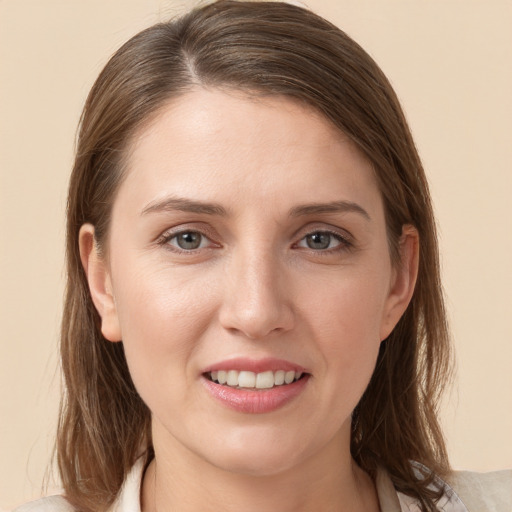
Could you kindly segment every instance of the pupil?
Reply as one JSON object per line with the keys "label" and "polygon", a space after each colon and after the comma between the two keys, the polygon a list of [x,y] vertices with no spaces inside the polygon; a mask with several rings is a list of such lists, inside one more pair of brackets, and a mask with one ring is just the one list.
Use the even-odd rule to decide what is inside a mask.
{"label": "pupil", "polygon": [[178,235],[178,244],[180,248],[185,249],[195,249],[199,247],[201,242],[201,234],[194,232],[188,232]]}
{"label": "pupil", "polygon": [[307,236],[307,244],[309,248],[316,249],[325,249],[329,247],[330,241],[330,234],[326,233],[315,233]]}

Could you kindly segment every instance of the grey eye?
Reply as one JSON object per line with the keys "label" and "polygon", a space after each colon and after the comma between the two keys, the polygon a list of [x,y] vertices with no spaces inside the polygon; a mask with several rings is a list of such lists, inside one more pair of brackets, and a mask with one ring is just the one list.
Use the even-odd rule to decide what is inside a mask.
{"label": "grey eye", "polygon": [[186,250],[192,250],[200,248],[204,245],[204,241],[205,237],[201,233],[193,231],[187,231],[178,234],[171,238],[169,243],[176,246],[181,249]]}
{"label": "grey eye", "polygon": [[322,250],[332,249],[342,245],[344,242],[341,236],[337,236],[336,234],[324,231],[318,231],[309,234],[304,237],[297,245],[300,247],[321,251]]}
{"label": "grey eye", "polygon": [[331,243],[334,238],[332,234],[324,232],[317,232],[308,235],[305,237],[307,246],[312,249],[320,250],[329,248],[331,247]]}

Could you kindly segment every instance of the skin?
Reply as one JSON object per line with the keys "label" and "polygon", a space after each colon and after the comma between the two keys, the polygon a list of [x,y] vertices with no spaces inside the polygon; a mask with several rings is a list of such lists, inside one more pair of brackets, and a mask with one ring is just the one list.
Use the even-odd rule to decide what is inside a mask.
{"label": "skin", "polygon": [[[311,110],[285,98],[249,98],[243,93],[197,89],[166,104],[155,118],[140,130],[130,147],[127,171],[114,202],[106,256],[101,259],[94,244],[94,226],[83,225],[80,235],[81,254],[95,304],[102,319],[102,331],[107,340],[124,343],[129,368],[137,390],[152,412],[153,438],[156,457],[144,475],[142,499],[143,512],[231,510],[332,511],[379,510],[373,483],[350,457],[350,418],[373,373],[380,342],[387,337],[405,310],[413,292],[417,272],[418,236],[413,227],[405,226],[400,244],[402,264],[394,269],[389,254],[382,200],[369,162],[344,135]],[[302,393],[277,411],[254,415],[232,410],[210,397],[200,380],[207,365],[235,357],[278,357],[302,366],[311,375]],[[173,203],[161,208],[170,197],[215,205],[224,211],[182,211]],[[176,233],[193,231],[202,243],[197,249],[180,250]],[[343,203],[342,209],[304,209],[304,205]],[[327,247],[307,244],[321,236]]]}

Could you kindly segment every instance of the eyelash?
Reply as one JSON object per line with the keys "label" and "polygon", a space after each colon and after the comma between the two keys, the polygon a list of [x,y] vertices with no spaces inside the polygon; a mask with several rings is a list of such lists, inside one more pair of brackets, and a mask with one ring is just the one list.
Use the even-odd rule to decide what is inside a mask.
{"label": "eyelash", "polygon": [[207,240],[215,246],[219,247],[219,245],[212,241],[211,236],[209,236],[200,230],[196,229],[180,229],[182,230],[171,232],[167,232],[162,235],[157,241],[158,244],[164,246],[169,250],[182,254],[192,254],[196,252],[201,249],[209,249],[212,247],[199,247],[196,249],[185,249],[181,248],[176,245],[170,243],[172,239],[177,239],[180,235],[193,234],[197,234],[202,238],[200,243],[202,244],[205,238]]}
{"label": "eyelash", "polygon": [[[348,237],[334,231],[323,229],[317,229],[309,232],[302,236],[299,241],[292,245],[296,248],[304,249],[316,255],[331,255],[335,253],[352,250],[354,246],[353,242]],[[212,238],[200,230],[196,229],[183,229],[178,231],[167,232],[157,239],[158,244],[164,246],[169,250],[182,254],[193,254],[202,249],[210,249],[213,247],[200,247],[193,249],[184,249],[170,243],[171,240],[175,239],[181,235],[192,234],[198,234],[202,239],[200,243],[201,245],[205,239],[218,248],[221,246],[212,241]],[[328,235],[340,243],[334,247],[323,249],[316,249],[309,247],[302,247],[298,245],[306,240],[313,235]],[[329,239],[329,245],[333,241]]]}
{"label": "eyelash", "polygon": [[[316,255],[325,256],[332,255],[333,253],[337,253],[351,250],[354,246],[353,242],[348,237],[343,235],[338,232],[333,231],[324,229],[317,229],[307,233],[300,239],[298,243],[294,244],[296,247],[301,242],[306,241],[305,243],[307,244],[307,238],[316,235],[327,235],[335,240],[340,243],[334,247],[323,249],[315,249],[308,247],[302,247],[311,252],[312,252]],[[333,241],[329,240],[329,244]]]}

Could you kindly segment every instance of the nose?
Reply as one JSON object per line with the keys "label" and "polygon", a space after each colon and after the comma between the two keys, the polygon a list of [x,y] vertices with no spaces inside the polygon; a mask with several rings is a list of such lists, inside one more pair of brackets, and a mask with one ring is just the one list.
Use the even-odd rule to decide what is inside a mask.
{"label": "nose", "polygon": [[241,334],[250,339],[261,339],[267,336],[292,329],[294,322],[294,314],[292,302],[293,292],[287,273],[280,268],[278,258],[253,252],[246,252],[243,254],[233,255],[227,273],[224,290],[224,295],[219,317],[222,326],[231,332]]}

